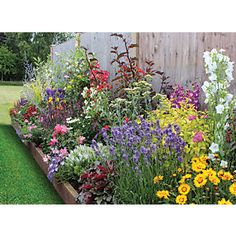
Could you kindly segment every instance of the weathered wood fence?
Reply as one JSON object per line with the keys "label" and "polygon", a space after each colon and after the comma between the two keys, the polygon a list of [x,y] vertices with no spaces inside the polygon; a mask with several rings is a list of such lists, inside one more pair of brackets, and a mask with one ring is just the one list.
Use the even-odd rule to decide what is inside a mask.
{"label": "weathered wood fence", "polygon": [[[138,57],[140,67],[144,66],[146,58],[154,61],[157,69],[164,71],[171,79],[173,83],[179,83],[184,84],[188,81],[195,81],[202,83],[206,78],[203,61],[203,52],[206,50],[210,50],[213,48],[222,48],[226,50],[226,54],[230,56],[231,60],[236,61],[236,33],[190,33],[186,32],[182,33],[149,33],[142,32],[144,33],[124,33],[128,38],[139,44],[139,49],[133,52]],[[114,74],[115,69],[109,64],[113,57],[110,53],[110,48],[115,45],[120,46],[120,41],[110,37],[110,33],[82,33],[80,39],[80,44],[96,54],[96,55],[99,60],[102,67],[110,72],[112,77]],[[236,94],[236,80],[232,82],[231,90]],[[54,53],[58,51],[57,48],[63,51],[61,45],[54,47]],[[154,80],[154,88],[158,89],[158,80]],[[236,68],[233,75],[236,79]]]}

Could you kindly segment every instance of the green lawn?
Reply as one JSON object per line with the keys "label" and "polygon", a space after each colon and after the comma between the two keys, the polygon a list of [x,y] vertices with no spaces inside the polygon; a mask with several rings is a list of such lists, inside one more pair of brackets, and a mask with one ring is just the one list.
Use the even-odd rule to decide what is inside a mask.
{"label": "green lawn", "polygon": [[45,176],[26,148],[21,142],[13,129],[10,125],[10,118],[8,114],[9,108],[13,106],[13,104],[20,96],[21,86],[6,86],[0,85],[0,204],[61,204],[63,202]]}

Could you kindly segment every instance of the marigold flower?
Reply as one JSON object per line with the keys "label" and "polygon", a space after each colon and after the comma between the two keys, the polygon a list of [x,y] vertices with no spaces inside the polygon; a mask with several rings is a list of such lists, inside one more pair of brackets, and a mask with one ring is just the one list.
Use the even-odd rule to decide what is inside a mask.
{"label": "marigold flower", "polygon": [[234,182],[229,188],[229,190],[231,194],[236,196],[236,182]]}
{"label": "marigold flower", "polygon": [[178,187],[179,194],[180,193],[182,195],[187,195],[190,191],[190,186],[188,184],[184,183],[182,184]]}
{"label": "marigold flower", "polygon": [[203,175],[205,175],[207,177],[216,176],[216,171],[215,171],[211,168],[209,169],[203,170]]}
{"label": "marigold flower", "polygon": [[207,166],[203,163],[199,161],[200,162],[193,162],[192,165],[192,170],[198,173],[199,172],[203,171],[206,167]]}
{"label": "marigold flower", "polygon": [[217,173],[218,177],[222,178],[224,174],[224,170],[221,170]]}
{"label": "marigold flower", "polygon": [[191,174],[187,174],[183,176],[182,175],[181,181],[180,179],[179,183],[183,183],[187,180],[185,179],[189,179],[193,176]]}
{"label": "marigold flower", "polygon": [[217,202],[219,203],[217,204],[222,205],[232,205],[232,204],[228,199],[226,202],[225,198],[223,198]]}
{"label": "marigold flower", "polygon": [[209,177],[210,183],[211,181],[214,185],[218,185],[220,183],[220,179],[216,176],[214,174],[213,176],[209,176]]}
{"label": "marigold flower", "polygon": [[163,176],[162,176],[158,175],[160,176],[155,176],[153,180],[154,184],[158,183],[163,180]]}
{"label": "marigold flower", "polygon": [[163,191],[158,191],[156,192],[156,196],[161,199],[164,198],[165,199],[169,199],[169,191],[167,190],[161,190]]}
{"label": "marigold flower", "polygon": [[205,176],[206,175],[200,174],[198,174],[194,179],[194,185],[199,188],[200,187],[204,186],[207,182],[207,180]]}
{"label": "marigold flower", "polygon": [[224,172],[223,176],[221,177],[223,181],[224,180],[232,180],[233,179],[233,175],[229,172]]}
{"label": "marigold flower", "polygon": [[176,203],[181,205],[186,204],[187,200],[187,196],[185,195],[178,195],[176,198]]}

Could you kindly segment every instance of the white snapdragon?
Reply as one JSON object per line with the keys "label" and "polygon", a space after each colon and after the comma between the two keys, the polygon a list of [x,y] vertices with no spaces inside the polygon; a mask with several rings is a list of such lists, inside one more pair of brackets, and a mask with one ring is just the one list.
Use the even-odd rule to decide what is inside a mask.
{"label": "white snapdragon", "polygon": [[226,130],[228,129],[229,125],[227,121],[231,114],[236,103],[236,99],[232,94],[228,93],[228,89],[233,78],[233,74],[234,62],[231,62],[229,57],[223,54],[224,49],[220,49],[218,52],[216,49],[212,49],[211,52],[204,52],[203,56],[205,64],[206,72],[208,75],[209,80],[204,82],[202,88],[205,94],[206,98],[205,103],[208,104],[209,114],[211,118],[211,131],[213,135],[213,141],[210,147],[211,153],[212,151],[211,159],[213,159],[215,153],[224,154],[224,146]]}

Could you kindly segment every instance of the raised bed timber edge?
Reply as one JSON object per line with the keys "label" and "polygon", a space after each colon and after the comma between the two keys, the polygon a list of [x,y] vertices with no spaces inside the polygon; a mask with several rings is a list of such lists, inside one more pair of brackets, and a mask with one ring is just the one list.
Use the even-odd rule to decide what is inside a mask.
{"label": "raised bed timber edge", "polygon": [[[60,196],[66,204],[76,204],[76,199],[78,195],[78,194],[71,184],[67,182],[63,183],[60,183],[55,180],[57,179],[53,179],[52,183],[55,189]],[[46,176],[48,172],[48,164],[43,161],[43,157],[44,155],[41,149],[37,148],[34,143],[30,142],[26,142],[22,140],[22,141],[32,154],[33,157],[44,173]],[[20,128],[19,124],[11,120],[11,124],[12,126],[15,130],[18,135]]]}

